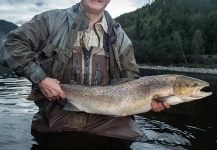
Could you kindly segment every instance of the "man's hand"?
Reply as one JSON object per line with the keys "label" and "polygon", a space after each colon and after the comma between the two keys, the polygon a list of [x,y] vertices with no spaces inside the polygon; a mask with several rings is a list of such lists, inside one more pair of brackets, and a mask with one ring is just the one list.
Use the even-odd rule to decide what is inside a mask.
{"label": "man's hand", "polygon": [[170,105],[168,103],[164,102],[165,103],[158,102],[154,100],[152,100],[151,107],[152,105],[152,110],[155,112],[159,112],[165,109],[165,108],[168,109],[170,108]]}
{"label": "man's hand", "polygon": [[61,82],[56,79],[47,77],[48,78],[46,78],[39,83],[38,86],[43,95],[50,101],[57,100],[65,100],[65,95],[61,88],[59,84]]}

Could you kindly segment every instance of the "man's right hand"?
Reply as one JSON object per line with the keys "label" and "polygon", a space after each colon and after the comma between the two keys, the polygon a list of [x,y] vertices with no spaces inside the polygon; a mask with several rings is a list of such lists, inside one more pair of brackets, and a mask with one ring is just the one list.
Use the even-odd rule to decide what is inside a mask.
{"label": "man's right hand", "polygon": [[44,96],[50,101],[56,100],[60,100],[60,99],[64,101],[66,97],[59,84],[61,82],[56,79],[47,77],[38,84],[38,87]]}

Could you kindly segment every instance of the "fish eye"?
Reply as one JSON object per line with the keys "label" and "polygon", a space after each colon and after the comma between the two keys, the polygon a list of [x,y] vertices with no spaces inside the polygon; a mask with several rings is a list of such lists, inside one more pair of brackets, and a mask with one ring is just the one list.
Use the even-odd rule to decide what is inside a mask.
{"label": "fish eye", "polygon": [[198,83],[193,83],[193,87],[199,86],[198,85]]}

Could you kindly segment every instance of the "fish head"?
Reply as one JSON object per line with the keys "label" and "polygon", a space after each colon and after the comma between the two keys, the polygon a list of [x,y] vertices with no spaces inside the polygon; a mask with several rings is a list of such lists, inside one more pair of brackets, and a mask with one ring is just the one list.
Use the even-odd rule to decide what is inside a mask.
{"label": "fish head", "polygon": [[211,92],[205,92],[200,90],[204,88],[209,86],[209,83],[205,81],[190,77],[186,76],[178,76],[173,84],[173,89],[176,97],[179,97],[182,102],[187,102],[192,101],[197,99],[201,99],[205,97],[209,96],[213,93]]}

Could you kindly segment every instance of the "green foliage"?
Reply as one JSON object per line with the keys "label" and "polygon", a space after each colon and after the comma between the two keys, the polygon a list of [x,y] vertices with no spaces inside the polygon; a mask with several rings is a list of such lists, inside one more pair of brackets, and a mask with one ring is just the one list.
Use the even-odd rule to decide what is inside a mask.
{"label": "green foliage", "polygon": [[204,41],[202,35],[202,33],[200,29],[199,29],[197,30],[196,30],[193,36],[192,41],[192,47],[193,49],[192,50],[195,55],[204,54],[204,47],[203,49]]}
{"label": "green foliage", "polygon": [[135,51],[135,55],[138,62],[149,63],[193,63],[198,63],[200,56],[206,54],[210,55],[217,54],[217,0],[155,0],[151,5],[147,5],[133,12],[122,15],[116,19],[121,25],[132,41],[134,45]]}

